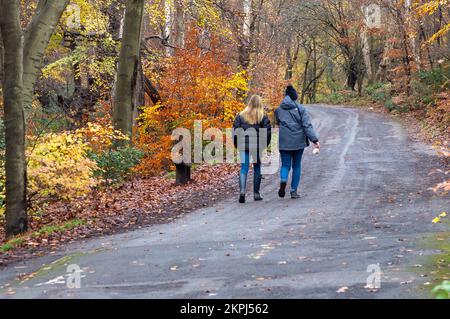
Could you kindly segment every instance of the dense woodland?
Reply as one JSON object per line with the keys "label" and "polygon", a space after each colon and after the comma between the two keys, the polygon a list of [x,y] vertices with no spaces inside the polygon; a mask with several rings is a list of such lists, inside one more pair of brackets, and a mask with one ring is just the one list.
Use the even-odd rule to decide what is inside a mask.
{"label": "dense woodland", "polygon": [[280,103],[286,83],[293,83],[299,90],[302,103],[327,102],[331,104],[344,104],[350,100],[380,105],[392,112],[419,112],[425,127],[430,127],[435,135],[448,134],[450,107],[450,0],[314,0],[130,0],[126,1],[96,0],[0,0],[0,108],[2,113],[0,147],[0,212],[8,237],[27,231],[30,220],[37,217],[51,202],[63,202],[70,205],[95,189],[111,187],[133,177],[145,178],[173,170],[170,154],[172,144],[171,133],[178,126],[192,129],[194,120],[203,120],[203,127],[230,128],[232,119],[242,109],[249,93],[259,93],[264,97],[269,113]]}

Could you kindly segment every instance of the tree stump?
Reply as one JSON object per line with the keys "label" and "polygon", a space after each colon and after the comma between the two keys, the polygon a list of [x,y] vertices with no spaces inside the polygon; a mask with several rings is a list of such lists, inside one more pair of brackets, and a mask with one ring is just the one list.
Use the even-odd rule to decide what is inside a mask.
{"label": "tree stump", "polygon": [[182,163],[178,164],[175,164],[176,168],[176,185],[184,185],[191,181],[191,165],[189,164]]}

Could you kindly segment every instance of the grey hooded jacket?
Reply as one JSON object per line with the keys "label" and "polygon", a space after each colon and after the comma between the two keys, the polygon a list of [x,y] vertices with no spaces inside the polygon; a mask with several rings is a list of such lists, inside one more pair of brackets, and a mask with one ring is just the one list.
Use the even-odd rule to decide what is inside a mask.
{"label": "grey hooded jacket", "polygon": [[310,145],[310,141],[314,143],[318,142],[319,138],[312,125],[310,116],[309,116],[308,112],[304,106],[297,102],[292,100],[289,96],[286,96],[280,106],[275,112],[275,118],[279,128],[279,150],[292,151],[303,149]]}

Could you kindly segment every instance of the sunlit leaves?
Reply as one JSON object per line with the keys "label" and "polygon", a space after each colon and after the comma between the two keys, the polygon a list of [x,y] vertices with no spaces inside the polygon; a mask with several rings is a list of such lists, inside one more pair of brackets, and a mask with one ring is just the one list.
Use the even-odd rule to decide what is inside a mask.
{"label": "sunlit leaves", "polygon": [[[61,19],[64,29],[68,28],[69,29],[76,27],[73,31],[88,35],[89,34],[101,34],[106,32],[108,19],[100,10],[100,6],[104,6],[111,2],[111,0],[96,1],[80,0],[72,0],[66,11]],[[70,19],[76,20],[74,22]]]}
{"label": "sunlit leaves", "polygon": [[[208,0],[193,0],[189,1],[185,0],[151,0],[146,5],[146,12],[147,18],[151,26],[155,29],[162,29],[168,22],[168,17],[173,17],[176,6],[180,5],[184,13],[189,19],[193,19],[199,28],[211,30],[217,34],[225,35],[229,35],[229,31],[226,25],[222,22],[220,9],[214,4],[214,1]],[[179,2],[176,4],[175,1]]]}
{"label": "sunlit leaves", "polygon": [[68,200],[87,194],[91,187],[95,186],[96,182],[92,175],[92,170],[96,168],[96,164],[85,156],[88,149],[88,145],[79,133],[62,133],[60,134],[49,134],[36,141],[32,148],[28,150],[28,163],[29,185],[30,194],[44,198],[50,197],[59,199]]}
{"label": "sunlit leaves", "polygon": [[106,150],[112,146],[113,141],[127,138],[120,133],[113,130],[111,126],[104,127],[96,124],[90,124],[85,128],[70,132],[54,133],[30,139],[32,142],[27,151],[29,183],[29,193],[33,196],[37,196],[44,199],[49,198],[65,200],[71,200],[77,197],[85,195],[90,192],[91,188],[97,185],[99,181],[94,178],[93,173],[98,170],[97,164],[88,157],[88,153],[93,152],[99,153]]}
{"label": "sunlit leaves", "polygon": [[159,92],[162,98],[161,104],[154,106],[147,106],[143,108],[142,113],[139,119],[138,142],[147,154],[140,167],[142,174],[154,174],[171,165],[170,156],[172,142],[171,138],[172,130],[179,127],[193,129],[193,123],[197,120],[203,120],[204,129],[211,127],[224,128],[230,126],[232,120],[243,107],[243,103],[237,100],[236,94],[237,90],[248,91],[246,72],[234,72],[232,67],[225,63],[225,55],[217,37],[211,36],[209,51],[198,47],[200,34],[197,26],[193,26],[192,30],[187,34],[186,49],[176,51],[174,55],[163,62],[165,72],[159,77],[153,77],[149,69],[149,78],[158,79]]}
{"label": "sunlit leaves", "polygon": [[448,216],[446,212],[441,213],[438,217],[437,217],[432,220],[432,223],[437,224],[437,223],[441,223],[442,219],[446,218]]}
{"label": "sunlit leaves", "polygon": [[[426,16],[430,16],[434,14],[441,8],[447,8],[450,4],[450,0],[429,0],[424,2],[420,0],[415,0],[415,9],[418,17]],[[450,23],[446,23],[435,33],[429,38],[428,43],[434,42],[441,37],[450,31]]]}

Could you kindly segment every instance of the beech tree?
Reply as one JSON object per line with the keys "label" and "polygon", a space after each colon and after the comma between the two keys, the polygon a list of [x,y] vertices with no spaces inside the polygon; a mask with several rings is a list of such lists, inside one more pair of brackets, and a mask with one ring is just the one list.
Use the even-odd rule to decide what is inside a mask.
{"label": "beech tree", "polygon": [[115,129],[130,137],[132,136],[133,117],[135,106],[133,101],[140,56],[140,50],[143,18],[145,2],[144,0],[128,0],[126,5],[121,47],[118,65],[117,79],[114,97],[115,100],[114,105],[113,120]]}
{"label": "beech tree", "polygon": [[22,30],[20,18],[20,2],[15,0],[0,0],[0,30],[3,49],[3,66],[4,72],[3,83],[4,116],[6,149],[5,160],[6,182],[6,230],[7,236],[12,236],[27,230],[26,172],[25,149],[25,108],[31,107],[36,79],[42,63],[44,51],[63,12],[69,2],[68,0],[54,1],[43,0],[39,1],[33,18],[26,30]]}

